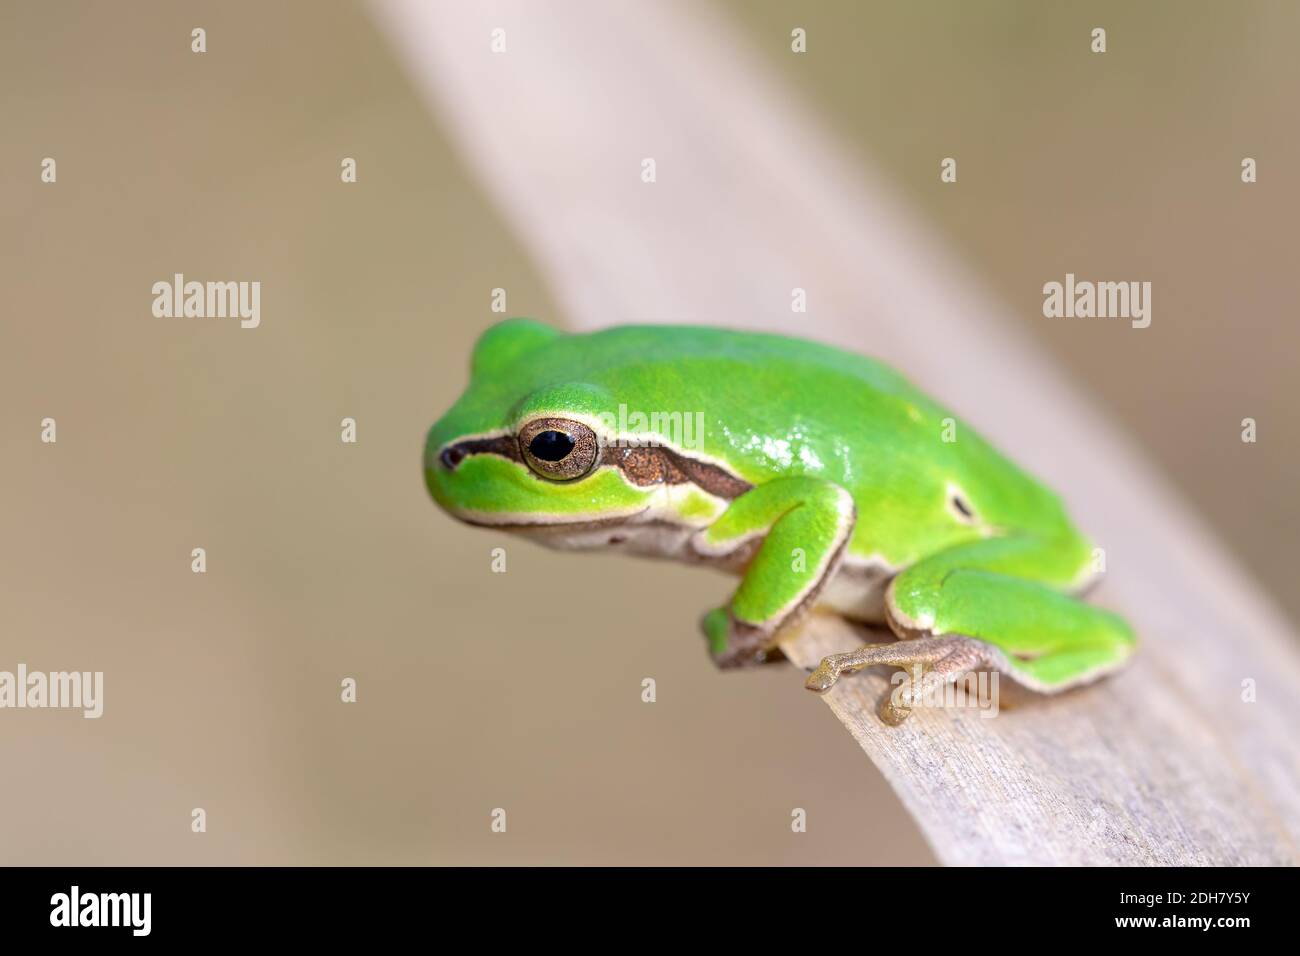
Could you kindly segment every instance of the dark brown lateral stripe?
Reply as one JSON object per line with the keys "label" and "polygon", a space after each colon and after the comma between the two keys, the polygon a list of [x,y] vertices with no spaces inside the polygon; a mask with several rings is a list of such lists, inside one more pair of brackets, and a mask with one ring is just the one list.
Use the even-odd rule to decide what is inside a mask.
{"label": "dark brown lateral stripe", "polygon": [[603,447],[601,464],[619,467],[634,484],[642,487],[662,482],[673,485],[691,483],[712,495],[730,500],[749,490],[751,485],[716,466],[693,459],[662,446],[618,447]]}
{"label": "dark brown lateral stripe", "polygon": [[737,497],[754,487],[749,483],[717,466],[690,458],[666,448],[659,448],[672,463],[687,476],[690,481],[709,494],[729,500]]}
{"label": "dark brown lateral stripe", "polygon": [[[699,461],[662,446],[623,447],[607,445],[601,448],[599,466],[618,467],[632,483],[641,487],[662,483],[673,485],[692,483],[707,493],[730,501],[752,488],[750,484],[715,465]],[[493,454],[513,461],[524,463],[516,439],[512,434],[491,438],[466,440],[446,447],[440,455],[441,464],[450,469],[455,469],[466,456],[481,454]]]}
{"label": "dark brown lateral stripe", "polygon": [[601,464],[619,468],[633,484],[643,487],[663,483],[674,485],[688,482],[687,476],[670,461],[658,447],[644,447],[603,446],[601,452]]}

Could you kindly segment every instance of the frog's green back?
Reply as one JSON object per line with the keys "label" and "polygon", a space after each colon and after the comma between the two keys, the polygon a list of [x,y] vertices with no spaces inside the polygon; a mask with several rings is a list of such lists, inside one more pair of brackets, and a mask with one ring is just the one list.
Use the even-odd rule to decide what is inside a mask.
{"label": "frog's green back", "polygon": [[829,478],[852,492],[859,513],[854,552],[879,554],[898,564],[977,532],[951,521],[951,496],[955,488],[973,508],[981,523],[1004,529],[1068,534],[1069,527],[1057,498],[988,445],[976,433],[882,362],[823,345],[788,337],[693,326],[625,326],[588,334],[558,334],[522,320],[494,328],[477,351],[472,386],[438,428],[448,437],[474,430],[509,427],[520,412],[554,408],[597,415],[625,413],[702,415],[703,430],[697,449],[755,484],[783,475],[808,474]]}

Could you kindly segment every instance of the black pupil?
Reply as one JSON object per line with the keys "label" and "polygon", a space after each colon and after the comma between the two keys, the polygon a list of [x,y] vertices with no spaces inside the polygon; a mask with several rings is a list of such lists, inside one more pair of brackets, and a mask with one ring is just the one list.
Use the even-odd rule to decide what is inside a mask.
{"label": "black pupil", "polygon": [[567,435],[558,431],[549,430],[538,433],[531,441],[529,448],[532,455],[541,460],[551,462],[558,462],[564,459],[574,449],[574,441]]}

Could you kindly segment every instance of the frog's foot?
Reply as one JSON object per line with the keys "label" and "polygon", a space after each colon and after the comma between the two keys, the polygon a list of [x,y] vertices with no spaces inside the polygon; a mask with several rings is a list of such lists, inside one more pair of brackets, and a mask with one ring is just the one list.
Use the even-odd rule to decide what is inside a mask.
{"label": "frog's foot", "polygon": [[759,665],[781,659],[782,655],[773,646],[773,637],[767,630],[747,623],[736,621],[725,607],[712,610],[701,621],[713,661],[720,669],[734,669]]}
{"label": "frog's foot", "polygon": [[826,657],[806,681],[806,688],[818,693],[826,693],[844,673],[852,673],[870,666],[883,665],[906,667],[912,672],[881,703],[880,716],[887,724],[900,724],[918,703],[946,684],[955,682],[967,673],[978,668],[996,665],[996,652],[983,642],[958,635],[942,635],[864,646],[855,650]]}

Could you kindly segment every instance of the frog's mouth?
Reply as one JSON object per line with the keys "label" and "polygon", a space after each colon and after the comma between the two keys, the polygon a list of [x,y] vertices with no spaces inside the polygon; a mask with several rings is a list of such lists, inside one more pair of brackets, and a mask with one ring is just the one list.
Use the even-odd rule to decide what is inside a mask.
{"label": "frog's mouth", "polygon": [[479,512],[458,511],[455,516],[462,522],[474,526],[516,532],[544,535],[550,532],[567,534],[606,531],[627,526],[648,515],[652,508],[647,506],[630,513],[596,518],[585,516],[558,516],[542,518],[532,518],[522,515],[503,515],[499,517]]}
{"label": "frog's mouth", "polygon": [[467,523],[519,535],[547,548],[564,551],[614,550],[631,555],[679,558],[685,555],[700,558],[689,551],[688,540],[699,530],[697,526],[675,520],[670,513],[664,513],[648,506],[629,514],[583,520],[565,518],[559,521],[507,523],[460,518]]}

